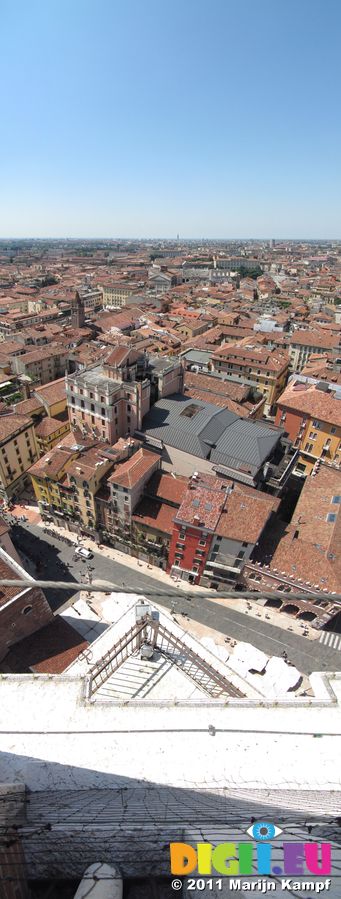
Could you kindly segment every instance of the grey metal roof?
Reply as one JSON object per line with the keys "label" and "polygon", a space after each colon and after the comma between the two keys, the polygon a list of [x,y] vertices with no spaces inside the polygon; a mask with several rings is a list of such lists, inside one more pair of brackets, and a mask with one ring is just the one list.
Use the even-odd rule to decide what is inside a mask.
{"label": "grey metal roof", "polygon": [[[223,410],[212,404],[187,398],[179,394],[175,394],[161,400],[152,407],[143,420],[143,431],[151,437],[162,440],[169,445],[202,458],[208,458],[212,444],[215,444],[228,425],[237,418],[233,413]],[[199,408],[197,413],[190,418],[181,414],[187,408],[194,405]]]}
{"label": "grey metal roof", "polygon": [[[225,409],[221,409],[210,403],[194,400],[178,394],[174,394],[159,401],[152,407],[143,420],[143,430],[146,435],[161,440],[168,445],[201,458],[209,459],[213,462],[237,468],[240,463],[248,464],[257,470],[268,458],[282,433],[279,429],[275,430],[254,421],[246,421]],[[190,406],[196,406],[198,410],[191,418],[181,414]]]}
{"label": "grey metal roof", "polygon": [[182,355],[188,361],[195,363],[196,362],[201,363],[205,363],[210,361],[212,353],[208,351],[192,349],[180,355]]}
{"label": "grey metal roof", "polygon": [[233,428],[227,429],[218,440],[216,446],[211,455],[211,461],[222,464],[228,464],[228,460],[239,460],[250,465],[260,467],[268,458],[275,447],[281,435],[281,431],[277,432],[255,421],[250,421],[239,418],[234,424]]}

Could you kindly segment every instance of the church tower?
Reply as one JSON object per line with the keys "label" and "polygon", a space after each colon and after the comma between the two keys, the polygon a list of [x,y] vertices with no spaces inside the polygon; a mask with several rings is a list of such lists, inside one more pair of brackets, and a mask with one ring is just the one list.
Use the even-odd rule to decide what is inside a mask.
{"label": "church tower", "polygon": [[84,299],[81,298],[78,291],[76,291],[74,296],[71,301],[71,326],[76,329],[83,328],[85,323],[85,316]]}

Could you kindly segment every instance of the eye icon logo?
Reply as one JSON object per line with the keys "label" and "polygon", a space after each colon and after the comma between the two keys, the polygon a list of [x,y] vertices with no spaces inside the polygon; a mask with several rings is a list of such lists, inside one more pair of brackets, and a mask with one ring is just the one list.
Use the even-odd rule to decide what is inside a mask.
{"label": "eye icon logo", "polygon": [[247,830],[247,834],[257,841],[266,841],[271,840],[275,838],[282,833],[282,830],[272,823],[266,822],[256,822]]}

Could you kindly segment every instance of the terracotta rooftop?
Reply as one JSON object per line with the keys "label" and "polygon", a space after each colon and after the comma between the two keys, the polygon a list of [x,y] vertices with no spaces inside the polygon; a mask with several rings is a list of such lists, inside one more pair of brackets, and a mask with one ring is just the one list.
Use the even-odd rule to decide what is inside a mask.
{"label": "terracotta rooftop", "polygon": [[[22,588],[18,587],[6,586],[0,586],[0,608],[6,604],[9,600],[15,598],[21,591],[22,593]],[[6,563],[4,559],[0,558],[0,579],[14,579],[18,576],[17,571],[13,569],[10,565]]]}
{"label": "terracotta rooftop", "polygon": [[46,476],[57,479],[62,469],[66,467],[72,458],[74,454],[71,449],[54,447],[31,466],[29,470],[29,474],[39,477],[46,477]]}
{"label": "terracotta rooftop", "polygon": [[54,433],[63,427],[64,423],[58,419],[53,418],[49,417],[45,417],[39,424],[35,426],[35,432],[37,437],[42,438],[46,437]]}
{"label": "terracotta rooftop", "polygon": [[195,527],[204,527],[214,532],[215,530],[223,508],[226,496],[225,482],[211,476],[200,475],[196,481],[192,478],[189,484],[187,491],[181,504],[176,514],[176,520]]}
{"label": "terracotta rooftop", "polygon": [[24,415],[13,413],[11,414],[0,416],[0,442],[9,439],[15,432],[32,426],[32,422],[30,418]]}
{"label": "terracotta rooftop", "polygon": [[235,359],[242,361],[246,364],[257,364],[261,368],[266,368],[267,370],[278,371],[285,367],[288,363],[289,359],[287,352],[280,350],[276,348],[272,350],[256,341],[252,341],[248,338],[236,344],[226,344],[215,351],[214,358]]}
{"label": "terracotta rooftop", "polygon": [[41,401],[33,396],[25,400],[16,403],[13,407],[16,413],[28,415],[40,411],[40,412],[44,411]]}
{"label": "terracotta rooftop", "polygon": [[327,465],[322,465],[315,477],[310,476],[306,480],[292,520],[273,557],[271,567],[292,575],[314,586],[318,585],[320,590],[327,589],[332,592],[341,592],[341,471]]}
{"label": "terracotta rooftop", "polygon": [[235,483],[231,493],[227,495],[225,506],[215,530],[218,535],[234,540],[251,543],[257,542],[271,514],[279,508],[280,500],[268,494],[262,493],[254,489]]}
{"label": "terracotta rooftop", "polygon": [[340,338],[339,334],[335,334],[322,329],[316,330],[310,330],[298,330],[293,333],[291,337],[291,343],[293,346],[297,345],[319,347],[328,349],[329,348],[338,347]]}
{"label": "terracotta rooftop", "polygon": [[341,426],[341,401],[335,398],[334,392],[329,392],[318,389],[317,385],[305,383],[299,380],[291,380],[277,401],[278,406],[285,408],[294,410],[310,416],[317,420],[327,422],[335,426]]}
{"label": "terracotta rooftop", "polygon": [[108,480],[111,484],[117,484],[123,487],[130,488],[134,487],[145,474],[153,469],[160,456],[141,447],[136,453],[124,462],[118,464],[115,470]]}
{"label": "terracotta rooftop", "polygon": [[166,534],[172,535],[174,518],[177,510],[166,503],[147,498],[143,498],[138,505],[133,516],[133,521],[137,524],[142,524]]}
{"label": "terracotta rooftop", "polygon": [[62,378],[52,381],[45,385],[36,388],[34,392],[36,396],[40,397],[44,401],[48,404],[54,404],[63,401],[66,397],[66,393],[65,378]]}
{"label": "terracotta rooftop", "polygon": [[241,417],[247,417],[249,413],[248,409],[232,400],[231,398],[220,395],[204,390],[185,387],[184,393],[186,397],[190,397],[197,400],[212,403],[212,404],[230,411]]}
{"label": "terracotta rooftop", "polygon": [[10,649],[0,666],[7,672],[18,673],[27,673],[31,671],[41,674],[61,674],[89,645],[78,632],[61,617],[56,616],[53,621],[33,634],[25,638]]}
{"label": "terracotta rooftop", "polygon": [[197,373],[185,370],[185,386],[191,388],[208,391],[224,397],[228,397],[238,403],[240,403],[248,397],[250,391],[249,387],[213,375],[209,375],[201,373]]}
{"label": "terracotta rooftop", "polygon": [[147,494],[154,494],[155,498],[173,503],[179,506],[183,499],[188,487],[188,478],[177,475],[173,477],[172,475],[159,470],[154,473],[148,483]]}

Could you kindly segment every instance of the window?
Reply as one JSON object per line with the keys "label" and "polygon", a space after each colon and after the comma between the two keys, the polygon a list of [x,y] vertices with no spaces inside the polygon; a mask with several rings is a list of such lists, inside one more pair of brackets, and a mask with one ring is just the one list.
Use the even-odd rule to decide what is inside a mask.
{"label": "window", "polygon": [[317,433],[315,432],[310,432],[309,434],[309,438],[315,440],[317,436]]}
{"label": "window", "polygon": [[185,540],[185,532],[183,531],[182,530],[179,534],[179,539],[181,540]]}
{"label": "window", "polygon": [[127,422],[130,423],[131,421],[131,416],[129,415],[127,415]]}
{"label": "window", "polygon": [[196,563],[195,562],[192,566],[192,570],[196,572],[198,572],[199,568],[199,565]]}
{"label": "window", "polygon": [[128,496],[124,496],[124,503],[128,503],[129,502],[129,498]]}
{"label": "window", "polygon": [[131,410],[131,404],[128,403],[127,406],[127,411],[130,412]]}
{"label": "window", "polygon": [[105,407],[102,407],[101,410],[101,416],[104,417],[105,417]]}
{"label": "window", "polygon": [[306,443],[305,450],[308,454],[309,453],[311,452],[313,448],[313,444],[312,443],[308,443],[307,445]]}
{"label": "window", "polygon": [[92,402],[91,405],[90,409],[91,407],[91,412],[94,412],[95,410],[95,406]]}
{"label": "window", "polygon": [[332,427],[330,431],[331,434],[334,435],[336,434],[336,427]]}
{"label": "window", "polygon": [[337,515],[336,513],[328,513],[326,517],[326,521],[330,523],[332,523],[336,521]]}
{"label": "window", "polygon": [[340,504],[341,502],[341,495],[337,495],[333,496],[331,501],[333,505],[334,504]]}
{"label": "window", "polygon": [[319,429],[320,429],[320,422],[317,420],[313,420],[312,424],[314,428]]}
{"label": "window", "polygon": [[26,605],[22,610],[22,614],[27,615],[32,611],[32,605]]}
{"label": "window", "polygon": [[180,563],[180,559],[175,558],[174,565],[174,566],[179,567]]}
{"label": "window", "polygon": [[90,399],[93,399],[94,397],[93,393],[91,392],[89,393]]}
{"label": "window", "polygon": [[296,470],[303,472],[307,471],[306,470],[306,465],[302,463],[297,463],[296,468]]}
{"label": "window", "polygon": [[71,397],[71,404],[74,405],[75,403],[75,398],[73,397]]}
{"label": "window", "polygon": [[241,559],[240,560],[244,558],[245,554],[245,553],[242,549],[238,554],[237,559]]}
{"label": "window", "polygon": [[199,540],[199,544],[197,545],[201,546],[205,546],[206,544],[206,537],[205,539],[204,537]]}
{"label": "window", "polygon": [[242,545],[242,547],[247,547],[248,545],[248,543],[247,542],[243,542]]}

